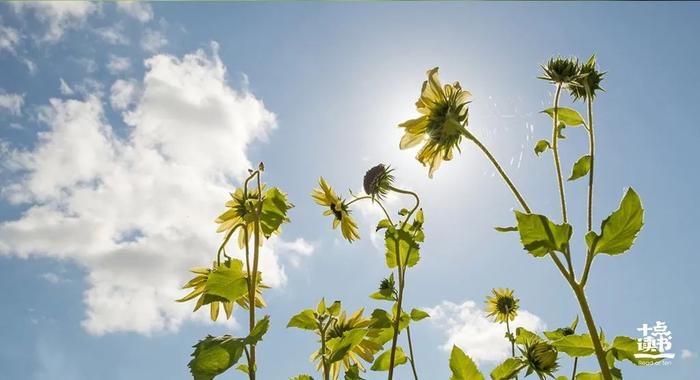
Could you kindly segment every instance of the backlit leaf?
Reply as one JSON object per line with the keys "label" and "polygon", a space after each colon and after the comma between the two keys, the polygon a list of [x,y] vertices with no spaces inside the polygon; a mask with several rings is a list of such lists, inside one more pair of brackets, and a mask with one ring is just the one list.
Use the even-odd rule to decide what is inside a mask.
{"label": "backlit leaf", "polygon": [[452,351],[450,357],[449,364],[452,374],[449,380],[484,380],[484,377],[478,369],[476,365],[471,358],[464,353],[460,348],[455,345],[453,345]]}
{"label": "backlit leaf", "polygon": [[568,181],[572,181],[582,177],[588,174],[590,170],[591,160],[591,155],[584,155],[575,162],[572,171],[572,173],[568,179]]}
{"label": "backlit leaf", "polygon": [[586,235],[586,241],[593,254],[603,253],[611,255],[622,254],[631,248],[637,235],[643,226],[643,222],[644,210],[642,206],[640,198],[634,190],[630,187],[624,196],[618,209],[602,222],[601,227],[601,234],[599,235],[592,231]]}

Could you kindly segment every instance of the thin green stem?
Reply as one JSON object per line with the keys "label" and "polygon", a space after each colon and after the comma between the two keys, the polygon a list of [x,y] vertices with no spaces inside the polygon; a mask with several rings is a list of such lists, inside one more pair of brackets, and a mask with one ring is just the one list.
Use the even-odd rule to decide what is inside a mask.
{"label": "thin green stem", "polygon": [[[595,147],[595,138],[593,124],[592,98],[588,87],[586,87],[587,99],[587,112],[588,124],[587,129],[589,137],[589,144],[590,166],[588,186],[587,222],[587,231],[592,231],[592,216],[594,169]],[[583,272],[580,283],[583,288],[587,282],[593,260],[593,253],[588,249]]]}
{"label": "thin green stem", "polygon": [[242,225],[244,224],[240,223],[236,225],[226,234],[226,235],[224,239],[217,252],[217,265],[220,265],[220,257],[223,251],[224,255],[225,253],[225,247],[233,234],[239,227],[244,226]]}
{"label": "thin green stem", "polygon": [[[251,333],[255,324],[255,299],[257,287],[257,276],[259,259],[260,237],[260,223],[259,223],[262,205],[262,189],[260,177],[260,172],[256,171],[257,173],[256,178],[258,202],[258,206],[256,210],[256,221],[254,225],[254,233],[253,262],[252,273],[249,274],[249,278],[251,279],[249,289],[249,327]],[[251,343],[250,348],[251,364],[248,369],[250,380],[255,380],[256,376],[256,345]]]}
{"label": "thin green stem", "polygon": [[515,357],[515,345],[514,340],[511,334],[511,331],[509,325],[509,321],[507,317],[506,319],[506,323],[508,338],[511,344],[512,357]]}
{"label": "thin green stem", "polygon": [[576,376],[577,370],[578,357],[575,357],[574,360],[573,369],[571,379],[574,380]]}
{"label": "thin green stem", "polygon": [[409,349],[410,361],[412,370],[414,377],[415,380],[418,380],[418,376],[415,364],[415,360],[413,351],[411,335],[410,329],[410,325],[406,327],[407,332],[407,336]]}
{"label": "thin green stem", "polygon": [[558,148],[559,126],[558,114],[559,102],[562,86],[561,84],[557,84],[556,93],[554,99],[553,127],[552,148],[554,161],[556,172],[561,204],[561,209],[564,224],[568,222],[566,202],[565,191],[563,181],[560,161]]}
{"label": "thin green stem", "polygon": [[598,361],[601,371],[604,380],[613,380],[606,359],[606,354],[602,346],[599,334],[592,315],[583,287],[573,283],[572,287],[581,308],[595,351],[596,357]]}
{"label": "thin green stem", "polygon": [[401,229],[403,229],[410,219],[414,212],[418,209],[420,205],[420,201],[419,197],[415,192],[407,190],[400,189],[392,186],[390,186],[389,189],[398,193],[409,195],[411,195],[415,200],[415,204],[411,211],[407,214],[403,223],[402,224]]}
{"label": "thin green stem", "polygon": [[523,197],[520,193],[504,170],[493,155],[491,153],[474,135],[463,129],[465,136],[475,143],[479,149],[483,152],[492,163],[495,167],[521,206],[527,213],[531,213],[531,211]]}
{"label": "thin green stem", "polygon": [[330,374],[328,365],[327,361],[326,348],[326,338],[325,334],[332,320],[331,318],[324,328],[320,323],[318,324],[321,335],[321,357],[324,375],[324,380],[330,380]]}
{"label": "thin green stem", "polygon": [[359,196],[361,197],[356,197],[347,203],[346,206],[349,206],[354,203],[358,201],[367,199],[371,199],[371,196]]}

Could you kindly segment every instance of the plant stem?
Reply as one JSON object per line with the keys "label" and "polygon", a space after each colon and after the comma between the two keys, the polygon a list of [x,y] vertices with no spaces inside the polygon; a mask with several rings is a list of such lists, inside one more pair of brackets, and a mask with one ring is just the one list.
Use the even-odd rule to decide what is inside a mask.
{"label": "plant stem", "polygon": [[323,368],[324,376],[324,380],[328,380],[330,379],[329,374],[329,370],[326,355],[326,340],[325,336],[327,325],[326,328],[321,328],[321,346],[322,344],[321,353],[322,353],[321,357]]}
{"label": "plant stem", "polygon": [[[508,338],[511,344],[511,347],[512,357],[515,358],[515,342],[512,335],[511,336],[511,331],[509,325],[509,319],[510,318],[506,317],[506,323]],[[516,380],[518,379],[518,378],[517,374],[515,377]]]}
{"label": "plant stem", "polygon": [[[256,177],[257,186],[258,206],[256,210],[256,221],[254,227],[253,268],[249,278],[251,279],[251,286],[249,286],[249,308],[250,312],[249,316],[250,320],[249,323],[250,333],[253,329],[255,324],[255,310],[256,306],[255,299],[257,287],[257,277],[259,257],[260,237],[260,216],[262,205],[262,189],[259,170]],[[248,369],[250,380],[255,380],[256,376],[256,348],[255,344],[251,344],[250,348],[251,364]]]}
{"label": "plant stem", "polygon": [[[587,98],[587,110],[589,142],[590,168],[589,174],[588,191],[587,220],[587,231],[592,231],[592,208],[593,190],[594,168],[595,146],[595,139],[593,125],[592,99],[591,97],[590,90],[586,86]],[[593,259],[593,255],[590,249],[587,253],[583,273],[580,282],[581,286],[584,287],[588,279],[589,274]]]}
{"label": "plant stem", "polygon": [[577,370],[578,357],[575,357],[574,359],[573,370],[571,378],[573,380],[575,379]]}
{"label": "plant stem", "polygon": [[496,159],[486,147],[473,135],[464,129],[463,132],[467,138],[473,141],[492,163],[508,186],[515,197],[520,204],[527,213],[531,213],[531,211],[524,199],[511,180]]}
{"label": "plant stem", "polygon": [[415,361],[413,351],[411,336],[410,330],[410,326],[407,326],[406,331],[407,329],[407,334],[409,350],[410,360],[412,370],[414,377],[415,380],[418,380],[418,376],[415,364]]}
{"label": "plant stem", "polygon": [[598,333],[597,328],[593,319],[591,311],[587,301],[583,287],[573,282],[572,287],[573,289],[582,311],[595,351],[596,357],[598,361],[601,371],[604,380],[612,380],[612,378],[605,356],[606,355],[601,343],[600,337]]}
{"label": "plant stem", "polygon": [[558,186],[560,195],[561,207],[563,223],[568,223],[565,193],[561,170],[561,166],[559,157],[558,146],[559,129],[558,124],[558,112],[560,95],[562,86],[561,84],[557,84],[556,93],[554,99],[553,127],[552,148],[557,177]]}

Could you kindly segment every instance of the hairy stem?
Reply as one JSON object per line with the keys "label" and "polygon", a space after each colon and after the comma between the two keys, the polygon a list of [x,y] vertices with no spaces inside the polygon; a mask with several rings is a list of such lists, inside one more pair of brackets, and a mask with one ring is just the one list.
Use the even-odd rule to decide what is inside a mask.
{"label": "hairy stem", "polygon": [[474,142],[493,164],[519,203],[522,207],[527,213],[531,213],[531,211],[524,199],[511,180],[496,159],[491,153],[475,136],[470,133],[465,129],[463,132],[467,138]]}
{"label": "hairy stem", "polygon": [[582,312],[594,346],[595,352],[601,371],[604,380],[613,380],[605,357],[605,352],[603,349],[599,334],[592,315],[583,287],[574,283],[572,287],[580,306]]}
{"label": "hairy stem", "polygon": [[[509,319],[507,316],[506,321],[506,323],[508,338],[511,344],[511,347],[512,357],[515,358],[515,341],[512,335],[511,336],[511,331],[509,325]],[[517,374],[515,377],[516,380],[518,379],[518,378]]]}
{"label": "hairy stem", "polygon": [[558,147],[559,127],[558,112],[560,95],[562,86],[561,84],[557,84],[556,93],[554,99],[553,128],[552,147],[553,155],[557,178],[558,187],[560,196],[561,207],[563,222],[568,223],[566,200],[559,155]]}
{"label": "hairy stem", "polygon": [[324,380],[330,380],[329,371],[326,354],[326,338],[325,334],[328,326],[327,324],[326,327],[321,327],[320,323],[319,325],[321,334],[321,357],[324,375]]}
{"label": "hairy stem", "polygon": [[415,364],[415,360],[413,351],[411,335],[410,330],[410,326],[407,326],[406,331],[407,329],[407,336],[409,349],[410,361],[412,370],[414,377],[415,380],[418,380],[418,376]]}
{"label": "hairy stem", "polygon": [[[594,170],[595,144],[595,139],[593,125],[592,99],[589,88],[586,86],[587,98],[587,110],[588,126],[589,144],[590,166],[588,186],[587,222],[587,231],[592,231],[592,211]],[[581,286],[584,287],[587,281],[593,260],[593,253],[589,250],[587,253],[583,273],[580,282]]]}
{"label": "hairy stem", "polygon": [[[260,237],[260,225],[259,221],[262,207],[262,189],[259,170],[256,178],[258,202],[258,206],[256,210],[256,221],[254,225],[254,232],[253,263],[252,272],[249,277],[251,280],[251,286],[249,286],[249,308],[250,312],[249,317],[249,328],[251,333],[255,324],[255,299],[257,287],[257,276],[259,259]],[[251,343],[250,348],[251,365],[248,369],[250,380],[255,380],[256,376],[256,345]]]}

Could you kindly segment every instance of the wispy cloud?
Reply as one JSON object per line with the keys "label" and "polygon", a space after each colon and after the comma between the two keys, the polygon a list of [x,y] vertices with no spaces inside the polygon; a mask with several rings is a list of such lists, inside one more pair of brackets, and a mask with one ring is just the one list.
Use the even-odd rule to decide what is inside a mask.
{"label": "wispy cloud", "polygon": [[21,110],[24,103],[24,95],[21,94],[5,93],[0,92],[0,111],[4,111],[16,116],[21,115]]}

